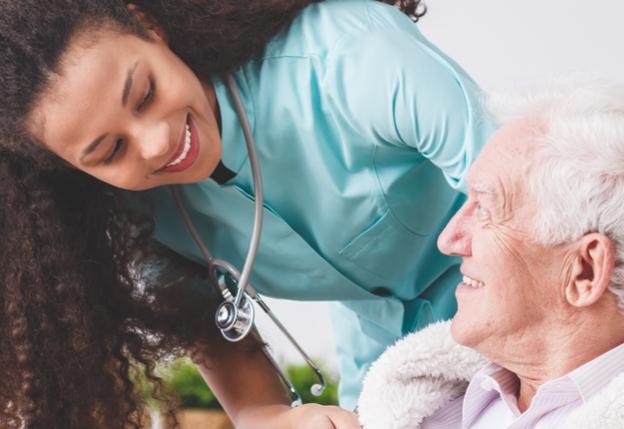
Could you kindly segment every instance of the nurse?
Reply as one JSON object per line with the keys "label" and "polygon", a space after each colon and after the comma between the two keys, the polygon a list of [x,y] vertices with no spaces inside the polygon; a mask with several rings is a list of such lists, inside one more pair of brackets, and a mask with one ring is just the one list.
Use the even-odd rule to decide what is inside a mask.
{"label": "nurse", "polygon": [[[224,73],[232,74],[255,139],[266,193],[263,235],[251,282],[261,294],[288,299],[333,301],[333,319],[341,371],[340,402],[348,410],[354,407],[363,374],[384,349],[405,334],[455,313],[454,288],[459,281],[458,260],[441,255],[434,246],[439,232],[461,203],[465,172],[494,128],[479,106],[479,89],[460,67],[426,40],[411,19],[387,2],[364,0],[219,2],[211,0],[135,2],[126,6],[123,0],[4,1],[0,20],[1,90],[0,196],[11,204],[3,208],[2,295],[9,296],[2,319],[15,336],[2,341],[3,350],[14,350],[3,371],[31,374],[32,384],[7,375],[17,389],[0,394],[0,398],[19,407],[9,413],[32,422],[82,421],[77,427],[92,427],[100,406],[109,427],[120,427],[118,418],[131,420],[137,406],[127,388],[116,400],[113,392],[129,380],[131,362],[145,365],[151,375],[151,362],[165,352],[193,349],[205,378],[239,428],[357,428],[354,415],[340,409],[310,405],[288,410],[277,379],[253,345],[222,344],[211,325],[216,301],[210,285],[196,281],[203,259],[188,235],[166,185],[178,186],[195,225],[212,254],[242,268],[253,224],[252,176],[240,124],[223,80]],[[62,367],[103,382],[86,397]],[[418,1],[401,1],[402,10],[418,16]],[[98,360],[85,368],[80,365],[100,346]],[[33,352],[44,347],[55,351],[42,360]],[[78,411],[73,404],[82,400],[90,412]],[[62,307],[70,310],[61,324],[58,319]]]}

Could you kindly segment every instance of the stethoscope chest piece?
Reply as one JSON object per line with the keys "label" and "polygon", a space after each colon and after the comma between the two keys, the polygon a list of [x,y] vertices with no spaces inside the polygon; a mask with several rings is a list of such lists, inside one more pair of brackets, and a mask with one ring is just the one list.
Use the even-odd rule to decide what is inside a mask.
{"label": "stethoscope chest piece", "polygon": [[239,306],[235,306],[235,301],[227,286],[226,274],[221,274],[217,280],[224,296],[224,300],[217,309],[215,316],[215,322],[225,339],[231,342],[237,342],[245,338],[253,326],[255,318],[255,309],[249,296],[245,293],[242,298]]}

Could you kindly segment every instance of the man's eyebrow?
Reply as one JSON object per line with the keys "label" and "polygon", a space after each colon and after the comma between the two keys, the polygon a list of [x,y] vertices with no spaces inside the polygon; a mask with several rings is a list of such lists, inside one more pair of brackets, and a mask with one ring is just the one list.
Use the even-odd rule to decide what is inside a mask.
{"label": "man's eyebrow", "polygon": [[108,135],[109,134],[105,133],[96,138],[94,141],[85,148],[80,158],[81,163],[84,158],[95,150],[98,146]]}
{"label": "man's eyebrow", "polygon": [[483,183],[478,182],[471,185],[470,184],[470,189],[474,192],[478,194],[487,194],[492,196],[496,195],[494,188]]}
{"label": "man's eyebrow", "polygon": [[133,83],[133,76],[138,66],[138,60],[128,71],[126,77],[123,90],[122,97],[122,106],[125,107],[127,103]]}

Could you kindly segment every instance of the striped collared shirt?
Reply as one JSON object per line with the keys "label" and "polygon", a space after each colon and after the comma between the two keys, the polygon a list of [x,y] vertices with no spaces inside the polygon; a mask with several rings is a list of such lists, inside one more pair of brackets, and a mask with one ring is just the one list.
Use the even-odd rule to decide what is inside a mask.
{"label": "striped collared shirt", "polygon": [[523,413],[519,412],[516,396],[519,386],[519,381],[515,374],[495,364],[490,364],[473,377],[464,395],[452,401],[423,422],[422,429],[543,429],[561,427],[572,410],[586,402],[589,398],[608,385],[611,380],[624,371],[624,343],[563,376],[549,381],[539,387],[528,409]]}

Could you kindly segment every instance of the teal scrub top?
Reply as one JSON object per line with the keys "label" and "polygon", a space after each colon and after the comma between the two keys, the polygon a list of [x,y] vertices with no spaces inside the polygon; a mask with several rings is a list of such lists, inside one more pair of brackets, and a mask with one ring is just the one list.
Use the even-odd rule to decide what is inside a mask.
{"label": "teal scrub top", "polygon": [[[457,258],[443,256],[436,248],[436,237],[463,201],[464,175],[494,127],[480,108],[478,88],[461,68],[424,38],[412,21],[394,7],[370,0],[336,0],[310,5],[269,44],[263,56],[244,65],[233,74],[255,138],[265,190],[264,228],[251,283],[260,293],[277,298],[333,301],[332,317],[341,373],[340,398],[342,407],[354,408],[364,373],[385,348],[407,333],[417,330],[434,321],[451,317],[456,309],[454,290],[460,280]],[[195,226],[214,255],[242,268],[248,249],[253,221],[253,192],[251,172],[243,134],[225,85],[217,78],[213,80],[222,120],[223,164],[237,174],[223,185],[211,179],[180,187]],[[167,189],[159,188],[145,192],[154,213],[157,240],[188,258],[204,263],[182,222]]]}

